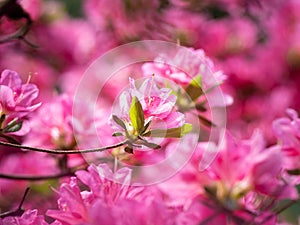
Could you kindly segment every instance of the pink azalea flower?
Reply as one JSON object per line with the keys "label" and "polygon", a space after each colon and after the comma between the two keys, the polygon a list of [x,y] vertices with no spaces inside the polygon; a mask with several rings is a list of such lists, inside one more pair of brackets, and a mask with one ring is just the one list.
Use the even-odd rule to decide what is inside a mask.
{"label": "pink azalea flower", "polygon": [[[247,202],[243,199],[251,193],[256,193],[256,196],[267,196],[278,200],[283,198],[298,199],[297,190],[291,184],[287,184],[279,178],[281,174],[282,163],[282,156],[280,150],[277,146],[269,148],[265,148],[263,139],[261,133],[255,133],[250,140],[238,141],[233,138],[227,131],[224,139],[218,147],[213,144],[199,144],[191,161],[187,166],[174,177],[168,181],[159,185],[160,189],[167,195],[170,206],[175,206],[182,205],[188,207],[195,198],[199,197],[212,200],[214,206],[213,209],[220,207],[233,212],[249,207]],[[215,157],[209,166],[203,171],[198,170],[202,169],[202,164],[210,161],[211,157]]]}
{"label": "pink azalea flower", "polygon": [[[94,116],[94,112],[91,104],[78,100],[75,105],[71,95],[64,94],[63,95],[55,97],[52,101],[45,104],[40,108],[30,122],[31,122],[32,130],[26,137],[24,144],[32,146],[43,147],[55,149],[65,149],[63,148],[72,149],[79,147],[83,148],[87,148],[99,146],[99,140],[96,129],[100,122],[105,121],[102,117],[104,116],[104,112],[100,111],[96,119]],[[43,126],[43,130],[39,128]],[[95,131],[93,128],[96,126]]]}
{"label": "pink azalea flower", "polygon": [[194,199],[194,201],[179,214],[176,219],[177,219],[176,224],[181,225],[181,224],[192,225],[206,224],[219,225],[228,225],[228,220],[233,225],[250,224],[254,224],[275,225],[277,220],[277,216],[268,212],[256,212],[255,216],[252,214],[242,209],[238,209],[234,211],[227,210],[223,210],[217,205],[215,205],[212,199],[208,199],[199,197]]}
{"label": "pink azalea flower", "polygon": [[91,209],[91,222],[85,225],[98,225],[100,220],[102,225],[148,225],[152,224],[163,225],[173,225],[174,223],[175,214],[165,206],[162,202],[158,201],[146,202],[142,202],[131,200],[126,199],[121,202],[113,208],[109,207],[102,202],[98,200]]}
{"label": "pink azalea flower", "polygon": [[[39,215],[38,214],[37,210],[26,210],[20,217],[14,216],[4,217],[6,218],[2,219],[0,217],[0,225],[48,225],[47,221],[46,223],[43,216]],[[54,223],[53,223],[53,225],[59,225]]]}
{"label": "pink azalea flower", "polygon": [[[120,96],[112,114],[117,116],[121,119],[125,121],[129,124],[129,112],[132,100],[133,97],[137,97],[139,101],[142,106],[145,119],[145,123],[151,120],[151,127],[161,128],[164,129],[180,127],[184,124],[184,116],[182,113],[176,112],[174,107],[176,102],[176,96],[172,94],[172,90],[167,88],[158,88],[158,87],[154,79],[148,78],[145,80],[139,88],[137,88],[134,80],[130,78],[130,88],[128,91],[124,91]],[[117,125],[115,129],[120,129]]]}
{"label": "pink azalea flower", "polygon": [[77,178],[73,177],[69,183],[62,184],[59,190],[60,199],[58,200],[59,210],[48,210],[47,215],[48,215],[66,224],[89,224],[90,220],[90,210],[94,204],[101,206],[97,202],[97,200],[103,201],[106,207],[109,207],[116,204],[116,202],[130,196],[130,192],[127,192],[128,189],[131,175],[131,171],[125,168],[118,171],[114,174],[106,164],[103,164],[98,166],[92,165],[89,167],[88,171],[77,171],[76,173],[78,178],[89,187],[90,191],[83,191],[81,192],[77,183]]}
{"label": "pink azalea flower", "polygon": [[[196,77],[201,76],[201,81],[199,84],[206,95],[210,97],[208,98],[213,100],[209,103],[210,107],[219,106],[223,106],[232,104],[233,100],[229,95],[225,94],[221,98],[218,92],[211,91],[216,87],[223,83],[226,78],[222,71],[216,71],[213,62],[207,57],[202,49],[197,50],[190,48],[185,48],[181,47],[176,53],[174,57],[170,56],[162,55],[156,58],[153,63],[145,63],[142,67],[144,77],[145,76],[156,75],[158,80],[163,84],[168,81],[166,79],[171,81],[171,85],[175,83],[178,84],[184,88]],[[163,79],[159,78],[162,77]]]}
{"label": "pink azalea flower", "polygon": [[209,88],[213,85],[219,84],[223,82],[227,77],[220,71],[215,71],[214,65],[212,61],[207,57],[202,49],[197,50],[190,48],[183,48],[178,51],[174,56],[168,56],[162,55],[156,58],[155,63],[145,63],[142,68],[145,76],[149,76],[153,74],[164,77],[170,80],[179,84],[184,85],[188,84],[196,75],[201,75],[203,84],[203,89],[205,90]]}
{"label": "pink azalea flower", "polygon": [[94,198],[100,198],[104,201],[109,205],[116,204],[120,199],[129,198],[135,195],[137,193],[131,191],[130,183],[131,179],[131,170],[128,168],[123,168],[113,173],[107,164],[100,164],[99,166],[91,165],[88,169],[88,171],[80,171],[76,172],[77,177],[85,184],[89,187],[92,193]]}
{"label": "pink azalea flower", "polygon": [[300,119],[296,111],[292,109],[288,109],[287,111],[288,117],[281,118],[277,119],[273,122],[273,130],[275,135],[278,139],[283,151],[286,158],[286,163],[285,167],[288,169],[294,170],[296,169],[300,169]]}
{"label": "pink azalea flower", "polygon": [[[66,148],[74,144],[74,137],[72,123],[72,100],[70,96],[64,95],[55,98],[52,102],[47,103],[42,106],[31,121],[32,130],[26,137],[24,144],[27,145],[39,147],[54,148]],[[39,128],[43,127],[43,129]]]}
{"label": "pink azalea flower", "polygon": [[[21,52],[11,48],[5,48],[1,50],[1,54],[5,54],[7,56],[0,59],[0,68],[10,68],[10,70],[17,71],[20,76],[21,76],[22,80],[28,80],[28,74],[32,75],[30,81],[35,84],[39,89],[37,101],[45,102],[49,100],[53,95],[53,90],[57,82],[57,77],[62,75],[58,72],[48,64],[40,57],[36,56],[37,57],[30,56],[25,52]],[[15,60],[10,60],[13,58]]]}
{"label": "pink azalea flower", "polygon": [[100,223],[106,225],[116,225],[131,224],[135,225],[154,224],[173,224],[170,210],[167,209],[161,200],[161,197],[150,190],[144,193],[144,188],[130,186],[131,172],[128,168],[123,168],[113,173],[105,163],[98,166],[92,165],[85,171],[78,171],[76,174],[78,179],[84,183],[89,188],[88,190],[80,191],[77,180],[74,176],[69,183],[63,183],[58,192],[60,196],[58,202],[59,210],[48,210],[47,215],[60,221],[64,225],[73,225],[77,224],[92,225],[96,225]]}
{"label": "pink azalea flower", "polygon": [[[283,181],[278,178],[280,175],[283,162],[280,150],[277,146],[266,148],[264,140],[260,132],[255,132],[250,140],[246,140],[238,142],[228,133],[226,133],[225,139],[219,149],[218,155],[214,161],[204,174],[206,173],[207,178],[214,179],[224,188],[229,191],[233,198],[240,198],[240,196],[252,191],[262,194],[278,198],[297,198],[297,193],[295,189],[289,185],[285,185]],[[286,192],[287,188],[291,192]],[[208,180],[209,187],[210,186],[210,181]]]}
{"label": "pink azalea flower", "polygon": [[174,106],[176,102],[176,95],[171,94],[171,90],[167,88],[163,88],[159,89],[153,79],[146,79],[138,90],[136,87],[133,79],[130,79],[131,91],[131,96],[136,96],[139,100],[143,108],[145,118],[152,118],[150,117],[158,118],[163,120],[171,117],[170,121],[176,121],[180,122],[174,126],[177,127],[181,125],[183,115],[178,113],[174,112]]}
{"label": "pink azalea flower", "polygon": [[[8,70],[4,70],[0,77],[0,110],[1,116],[5,114],[5,119],[2,124],[1,128],[5,128],[8,123],[14,120],[17,122],[21,122],[28,114],[38,108],[42,104],[40,103],[34,104],[34,100],[38,97],[38,89],[36,85],[27,83],[23,84],[21,78],[16,72]],[[23,135],[29,128],[25,126],[18,132],[13,132],[16,134]]]}

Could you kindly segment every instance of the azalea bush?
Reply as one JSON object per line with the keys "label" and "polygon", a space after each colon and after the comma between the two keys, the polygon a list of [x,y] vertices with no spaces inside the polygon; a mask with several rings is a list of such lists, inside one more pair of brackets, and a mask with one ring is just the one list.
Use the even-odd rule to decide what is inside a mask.
{"label": "azalea bush", "polygon": [[221,225],[294,225],[300,223],[300,103],[299,99],[300,51],[300,2],[296,0],[275,0],[271,1],[249,0],[105,0],[65,1],[43,0],[1,0],[0,6],[0,224],[7,225],[151,225]]}

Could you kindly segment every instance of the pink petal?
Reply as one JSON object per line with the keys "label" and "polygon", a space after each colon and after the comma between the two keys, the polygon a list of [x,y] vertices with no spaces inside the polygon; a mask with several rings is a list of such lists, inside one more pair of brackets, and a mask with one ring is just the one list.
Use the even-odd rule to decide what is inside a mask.
{"label": "pink petal", "polygon": [[20,77],[17,72],[9,70],[4,70],[1,75],[0,80],[0,84],[5,85],[13,89],[13,90],[17,90],[21,88],[22,81],[21,81]]}
{"label": "pink petal", "polygon": [[2,85],[0,85],[0,102],[3,109],[3,107],[9,110],[12,110],[15,106],[14,96],[13,93],[12,89],[6,86]]}
{"label": "pink petal", "polygon": [[32,102],[34,100],[38,97],[39,91],[36,85],[32,84],[24,84],[26,85],[22,85],[21,92],[20,100],[18,101],[18,105],[23,106],[29,106]]}

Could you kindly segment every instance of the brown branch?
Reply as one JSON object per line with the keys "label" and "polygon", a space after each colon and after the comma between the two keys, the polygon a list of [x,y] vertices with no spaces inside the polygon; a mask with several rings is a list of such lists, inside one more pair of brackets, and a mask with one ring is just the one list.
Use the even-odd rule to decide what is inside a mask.
{"label": "brown branch", "polygon": [[57,174],[47,175],[36,175],[12,174],[6,174],[0,173],[0,179],[18,180],[37,181],[44,180],[57,179],[62,177],[73,176],[74,176],[76,171],[81,169],[85,169],[87,168],[87,164],[85,163],[84,167],[82,163],[78,165],[71,168],[66,168],[66,170],[62,171],[61,172]]}
{"label": "brown branch", "polygon": [[115,148],[120,147],[128,143],[127,139],[126,141],[121,142],[113,145],[107,146],[100,148],[91,149],[75,150],[55,150],[51,149],[39,148],[27,146],[16,144],[0,141],[0,145],[9,147],[13,147],[17,148],[24,149],[32,151],[39,152],[54,154],[78,154],[96,152],[101,152],[106,150]]}
{"label": "brown branch", "polygon": [[272,217],[281,213],[286,210],[293,205],[298,202],[299,202],[299,198],[298,200],[292,200],[286,204],[284,205],[280,208],[274,212],[275,213],[268,216],[258,224],[256,225],[262,225],[269,221],[271,218],[272,220]]}
{"label": "brown branch", "polygon": [[277,215],[281,213],[293,205],[299,202],[300,200],[299,199],[297,200],[292,200],[285,205],[282,206],[282,207],[275,211],[276,216]]}
{"label": "brown branch", "polygon": [[23,214],[25,210],[22,209],[22,206],[28,193],[30,188],[27,187],[24,193],[20,203],[19,204],[18,208],[15,210],[10,211],[6,212],[0,214],[0,218],[4,218],[10,216],[21,216]]}
{"label": "brown branch", "polygon": [[29,31],[32,23],[31,21],[27,21],[26,24],[15,32],[7,36],[0,39],[0,44],[6,43],[15,40],[20,40],[27,44],[28,45],[33,48],[38,48],[38,46],[32,43],[25,38],[26,35]]}
{"label": "brown branch", "polygon": [[31,47],[35,48],[39,47],[38,46],[32,43],[25,38],[25,37],[30,30],[31,27],[33,22],[30,16],[22,7],[16,0],[6,0],[0,3],[0,18],[4,16],[14,21],[20,20],[21,19],[25,19],[26,21],[27,22],[23,26],[13,33],[6,36],[1,39],[0,40],[0,44],[15,40],[20,40],[22,41]]}
{"label": "brown branch", "polygon": [[11,174],[1,174],[0,172],[0,178],[14,180],[20,180],[35,181],[46,180],[55,179],[68,176],[72,176],[76,174],[73,172],[66,172],[64,173],[57,174],[51,175],[25,175],[17,174],[19,175]]}

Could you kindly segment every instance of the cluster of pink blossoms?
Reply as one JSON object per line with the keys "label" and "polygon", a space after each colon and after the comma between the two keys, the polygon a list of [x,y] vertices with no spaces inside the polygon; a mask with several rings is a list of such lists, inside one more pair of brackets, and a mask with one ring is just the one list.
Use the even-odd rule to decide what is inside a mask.
{"label": "cluster of pink blossoms", "polygon": [[[79,170],[75,172],[76,177],[71,177],[68,181],[64,181],[57,190],[59,196],[58,203],[58,209],[47,210],[46,215],[52,218],[52,225],[93,224],[126,224],[197,224],[201,223],[226,224],[228,220],[233,224],[279,224],[275,208],[280,206],[282,198],[297,202],[298,196],[296,187],[299,168],[296,163],[299,157],[297,153],[299,138],[299,119],[294,110],[287,110],[292,119],[284,118],[276,120],[273,124],[275,133],[280,141],[278,145],[266,147],[262,132],[256,132],[250,140],[238,141],[227,131],[218,146],[211,142],[201,142],[197,145],[192,157],[186,165],[174,176],[166,181],[145,188],[140,184],[131,182],[132,170],[124,167],[112,173],[109,163],[89,166],[87,170]],[[138,80],[129,79],[129,89],[122,92],[112,111],[112,115],[105,118],[115,129],[115,135],[125,131],[124,137],[127,145],[138,150],[140,144],[154,149],[151,150],[165,152],[165,159],[173,150],[175,141],[159,143],[161,150],[153,150],[159,146],[148,141],[153,139],[147,133],[157,136],[158,131],[165,131],[165,139],[198,135],[190,130],[184,132],[185,118],[186,112],[178,112],[176,92],[169,88],[161,88],[162,82],[156,83],[155,76],[151,78],[146,78],[141,84],[137,84]],[[26,136],[26,145],[56,149],[71,149],[78,148],[89,137],[87,123],[91,119],[89,113],[80,119],[71,113],[73,101],[66,95],[62,95],[55,102],[44,104],[30,121],[33,130]],[[70,170],[72,166],[85,164],[80,155],[73,157],[50,157],[46,154],[29,152],[24,155],[31,154],[37,161],[43,157],[48,161],[58,162],[58,169],[54,164],[46,169],[38,167],[48,174],[55,172]],[[14,217],[9,215],[4,217],[2,224],[49,224],[35,211],[27,211]],[[133,164],[144,163],[143,156],[132,154]],[[212,156],[216,158],[203,170],[200,165]],[[125,147],[125,153],[111,151],[112,156],[119,158],[118,154],[131,153]],[[30,171],[33,175],[44,175],[38,172]],[[292,157],[294,163],[287,164]],[[3,171],[7,171],[7,167],[3,167]],[[43,131],[37,127],[44,127]]]}
{"label": "cluster of pink blossoms", "polygon": [[[208,225],[295,225],[300,223],[299,189],[300,181],[300,105],[299,97],[300,73],[300,2],[295,0],[118,0],[114,1],[104,0],[49,1],[43,0],[5,0],[0,3],[0,114],[0,225]],[[161,48],[141,49],[150,43],[137,42],[138,49],[126,48],[126,56],[115,56],[117,63],[109,57],[107,64],[95,70],[93,62],[117,51],[122,44],[149,39],[175,43],[173,50],[167,53]],[[128,67],[108,73],[118,62],[125,62]],[[127,65],[129,57],[135,59],[138,53],[142,60],[135,65]],[[148,55],[155,57],[153,61],[147,60]],[[98,93],[96,100],[91,100]]]}
{"label": "cluster of pink blossoms", "polygon": [[[174,224],[172,211],[165,206],[162,200],[162,196],[155,188],[149,187],[136,187],[130,186],[131,178],[131,170],[127,168],[123,168],[118,170],[113,173],[106,164],[101,164],[97,166],[93,165],[89,166],[88,171],[76,171],[77,178],[72,178],[69,183],[65,183],[60,187],[59,192],[60,197],[58,201],[59,210],[48,210],[47,215],[51,216],[59,221],[63,224],[100,224],[124,224]],[[79,187],[79,180],[88,187],[88,190],[81,191]]]}

